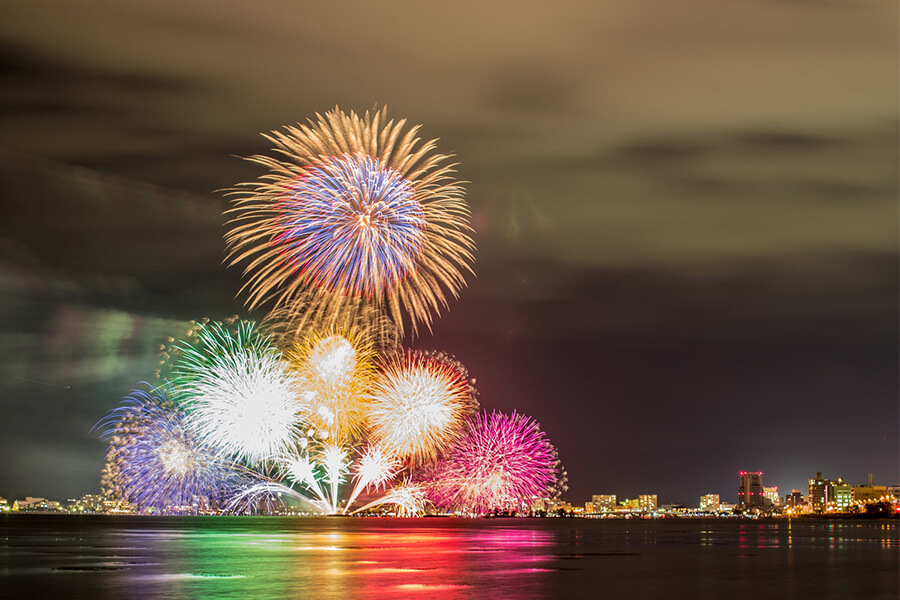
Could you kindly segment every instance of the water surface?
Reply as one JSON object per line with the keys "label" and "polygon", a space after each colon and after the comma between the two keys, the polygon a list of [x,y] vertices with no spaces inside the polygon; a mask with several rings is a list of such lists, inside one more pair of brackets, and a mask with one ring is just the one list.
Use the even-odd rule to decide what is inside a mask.
{"label": "water surface", "polygon": [[0,517],[0,596],[8,598],[128,599],[133,598],[304,599],[329,600],[438,598],[442,599],[637,598],[789,598],[895,600],[900,596],[900,529],[897,521],[728,520],[444,519],[225,517],[128,517],[7,514]]}

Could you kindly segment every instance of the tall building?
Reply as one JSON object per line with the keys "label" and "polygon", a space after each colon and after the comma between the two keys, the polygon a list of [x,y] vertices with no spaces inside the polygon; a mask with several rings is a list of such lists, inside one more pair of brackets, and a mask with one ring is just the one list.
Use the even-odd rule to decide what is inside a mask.
{"label": "tall building", "polygon": [[657,494],[645,494],[643,495],[639,495],[638,502],[640,510],[647,512],[654,512],[657,508]]}
{"label": "tall building", "polygon": [[824,512],[828,504],[833,498],[832,481],[823,478],[821,472],[817,472],[815,478],[808,481],[808,500],[809,508],[814,512]]}
{"label": "tall building", "polygon": [[610,495],[593,495],[591,500],[595,512],[604,513],[616,512],[617,502],[617,497],[614,493]]}
{"label": "tall building", "polygon": [[764,493],[765,502],[773,506],[781,506],[781,499],[779,495],[777,485],[772,487],[763,487]]}
{"label": "tall building", "polygon": [[720,496],[717,494],[707,494],[700,497],[700,510],[704,512],[718,512],[720,505]]}
{"label": "tall building", "polygon": [[749,472],[741,471],[739,475],[738,508],[743,508],[760,507],[765,505],[765,500],[764,491],[762,483],[762,472]]}

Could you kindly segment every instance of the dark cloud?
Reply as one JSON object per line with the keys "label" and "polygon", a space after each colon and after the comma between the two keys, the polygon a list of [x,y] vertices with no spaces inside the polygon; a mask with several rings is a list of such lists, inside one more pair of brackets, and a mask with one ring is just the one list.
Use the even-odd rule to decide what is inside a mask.
{"label": "dark cloud", "polygon": [[527,113],[566,114],[582,113],[580,96],[583,88],[583,83],[578,77],[556,70],[533,65],[511,65],[500,68],[489,74],[485,99],[485,105],[492,110],[507,111],[521,111]]}
{"label": "dark cloud", "polygon": [[110,92],[119,91],[133,94],[212,91],[211,86],[195,80],[164,75],[110,70],[83,66],[66,59],[53,56],[46,51],[40,51],[5,40],[0,39],[0,80],[6,84],[7,89],[15,85],[31,85],[41,92],[56,91],[73,93],[78,96],[89,95],[93,92]]}

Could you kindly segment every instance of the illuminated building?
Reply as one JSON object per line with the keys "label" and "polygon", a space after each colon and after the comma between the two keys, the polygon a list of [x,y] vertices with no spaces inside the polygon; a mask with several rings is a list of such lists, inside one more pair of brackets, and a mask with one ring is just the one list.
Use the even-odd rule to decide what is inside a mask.
{"label": "illuminated building", "polygon": [[720,505],[720,496],[717,494],[707,494],[700,497],[700,510],[703,512],[718,512]]}
{"label": "illuminated building", "polygon": [[584,513],[587,514],[591,514],[595,513],[594,506],[593,502],[586,502],[584,508]]}
{"label": "illuminated building", "polygon": [[837,482],[833,483],[832,488],[833,495],[829,506],[835,510],[841,512],[848,510],[853,498],[852,492],[853,488],[848,484],[843,482],[841,477]]}
{"label": "illuminated building", "polygon": [[765,497],[762,482],[762,472],[749,472],[741,471],[739,474],[738,507],[743,508],[760,507],[765,505]]}
{"label": "illuminated building", "polygon": [[781,506],[781,499],[779,495],[777,486],[772,487],[763,487],[764,497],[767,503],[776,506]]}
{"label": "illuminated building", "polygon": [[791,494],[785,496],[785,504],[789,507],[798,507],[804,504],[804,499],[802,494],[802,490],[796,489],[792,489]]}
{"label": "illuminated building", "polygon": [[561,510],[568,512],[572,512],[572,506],[570,502],[561,500],[551,500],[553,499],[547,501],[547,512],[557,512]]}
{"label": "illuminated building", "polygon": [[638,506],[642,511],[647,512],[654,512],[657,508],[657,494],[645,494],[643,495],[639,495],[638,500]]}
{"label": "illuminated building", "polygon": [[893,485],[887,487],[887,491],[888,495],[894,503],[900,501],[900,485]]}
{"label": "illuminated building", "polygon": [[886,486],[878,486],[874,485],[874,477],[872,473],[869,473],[868,484],[855,486],[852,490],[852,501],[863,503],[877,502],[883,499],[890,500]]}
{"label": "illuminated building", "polygon": [[617,498],[615,494],[610,495],[593,495],[591,501],[593,505],[595,512],[606,513],[611,512],[615,512],[617,503]]}
{"label": "illuminated building", "polygon": [[817,472],[815,479],[808,480],[808,501],[810,508],[813,512],[822,512],[826,510],[828,504],[832,499],[833,493],[831,481],[823,478],[821,472]]}
{"label": "illuminated building", "polygon": [[76,506],[80,507],[80,511],[87,512],[104,512],[104,501],[107,499],[101,495],[89,495],[81,496]]}
{"label": "illuminated building", "polygon": [[640,509],[640,504],[638,499],[624,499],[620,504],[623,510],[628,511],[635,511]]}
{"label": "illuminated building", "polygon": [[25,500],[14,500],[12,507],[12,511],[40,511],[57,510],[56,506],[51,506],[60,504],[57,502],[53,502],[41,497],[34,497],[26,496]]}

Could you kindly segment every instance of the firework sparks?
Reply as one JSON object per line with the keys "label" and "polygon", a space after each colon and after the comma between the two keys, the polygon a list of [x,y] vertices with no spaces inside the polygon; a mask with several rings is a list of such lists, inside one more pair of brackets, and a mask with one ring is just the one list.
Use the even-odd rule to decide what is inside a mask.
{"label": "firework sparks", "polygon": [[489,414],[481,413],[475,418],[465,435],[434,471],[429,483],[431,496],[436,505],[471,513],[483,513],[493,509],[519,509],[532,498],[546,496],[558,478],[558,462],[555,450],[537,424],[528,417],[514,413],[509,415],[493,411]]}
{"label": "firework sparks", "polygon": [[465,420],[476,408],[472,390],[467,379],[467,373],[461,365],[442,355],[433,355],[409,351],[388,361],[375,381],[372,391],[372,405],[369,417],[372,439],[375,444],[383,447],[395,456],[413,461],[425,461],[437,457],[443,447],[457,439]]}
{"label": "firework sparks", "polygon": [[280,213],[275,223],[276,236],[273,242],[281,251],[283,259],[294,263],[298,270],[308,273],[313,284],[330,292],[350,290],[352,295],[369,298],[391,289],[413,269],[420,258],[424,244],[425,215],[422,205],[414,199],[415,192],[410,182],[368,155],[356,153],[326,158],[308,166],[303,175],[291,183],[279,205]]}
{"label": "firework sparks", "polygon": [[370,346],[354,343],[354,336],[333,334],[324,335],[312,334],[303,343],[286,353],[286,359],[297,374],[309,396],[310,413],[308,419],[315,429],[327,434],[327,438],[340,443],[359,437],[362,431],[368,404],[365,392],[371,381],[374,368],[372,360],[373,356]]}
{"label": "firework sparks", "polygon": [[165,389],[151,389],[151,391],[133,390],[123,401],[123,405],[113,411],[100,425],[105,426],[104,435],[110,442],[106,457],[107,465],[104,486],[107,495],[125,500],[136,505],[139,510],[152,509],[158,512],[187,512],[203,508],[214,508],[236,484],[238,479],[225,462],[200,440],[193,436],[186,426],[184,413],[169,399]]}
{"label": "firework sparks", "polygon": [[361,455],[357,463],[354,476],[355,484],[352,493],[344,507],[345,514],[361,491],[371,486],[378,490],[396,475],[400,469],[400,463],[397,458],[380,447],[369,446]]}
{"label": "firework sparks", "polygon": [[302,392],[294,375],[288,371],[279,354],[254,337],[234,339],[223,328],[206,328],[200,332],[200,345],[186,348],[184,358],[176,366],[180,388],[189,416],[189,425],[201,438],[225,454],[254,462],[276,457],[291,448],[295,442],[295,435],[308,409],[305,403],[308,396]]}
{"label": "firework sparks", "polygon": [[[257,155],[249,159],[271,170],[257,182],[242,184],[234,192],[232,228],[226,235],[231,264],[244,263],[249,307],[272,301],[276,307],[291,306],[300,311],[319,311],[319,304],[352,307],[344,299],[363,299],[385,309],[402,332],[405,313],[414,332],[419,324],[430,325],[432,316],[446,306],[448,296],[456,297],[465,283],[463,272],[470,272],[474,245],[470,236],[469,211],[463,199],[463,190],[451,177],[452,165],[446,165],[446,156],[434,153],[433,140],[420,145],[416,126],[404,133],[405,121],[387,121],[386,110],[348,115],[336,108],[317,121],[266,136],[287,161]],[[314,304],[298,304],[294,301],[310,290],[315,290]]]}
{"label": "firework sparks", "polygon": [[415,517],[423,515],[428,505],[428,501],[425,488],[419,485],[404,483],[391,488],[384,496],[352,512],[354,514],[383,505],[394,505],[396,517]]}
{"label": "firework sparks", "polygon": [[280,483],[271,481],[261,481],[241,489],[228,500],[225,511],[234,514],[253,514],[261,512],[272,512],[275,507],[284,505],[284,498],[292,498],[298,501],[301,506],[316,513],[326,513],[331,512],[329,505],[323,502],[310,499],[291,488]]}

